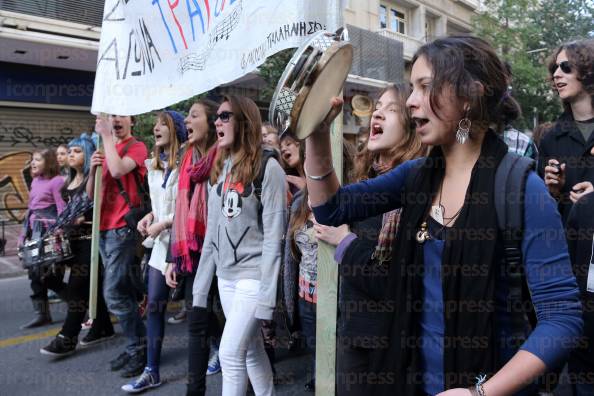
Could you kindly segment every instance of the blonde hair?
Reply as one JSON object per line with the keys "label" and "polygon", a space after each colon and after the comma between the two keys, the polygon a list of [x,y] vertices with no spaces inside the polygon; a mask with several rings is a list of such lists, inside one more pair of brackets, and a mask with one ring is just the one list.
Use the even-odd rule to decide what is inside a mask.
{"label": "blonde hair", "polygon": [[[170,132],[170,139],[168,161],[168,169],[175,169],[177,166],[177,154],[180,148],[180,143],[178,139],[174,122],[172,117],[166,112],[160,112],[157,116],[158,122],[164,122],[166,125]],[[163,170],[164,167],[160,158],[161,148],[155,145],[153,149],[153,156],[151,164],[155,170]]]}

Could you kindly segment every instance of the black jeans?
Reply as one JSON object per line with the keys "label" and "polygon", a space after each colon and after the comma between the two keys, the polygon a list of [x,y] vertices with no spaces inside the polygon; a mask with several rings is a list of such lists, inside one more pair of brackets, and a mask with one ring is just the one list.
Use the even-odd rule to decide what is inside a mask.
{"label": "black jeans", "polygon": [[[193,307],[188,311],[187,316],[189,334],[188,351],[188,375],[187,396],[204,396],[206,389],[206,373],[210,350],[210,341],[212,337],[220,339],[224,325],[224,317],[218,296],[217,281],[215,276],[211,285],[206,308],[198,307]],[[192,284],[193,278],[187,278],[186,283]]]}
{"label": "black jeans", "polygon": [[307,351],[309,355],[309,363],[308,372],[311,373],[311,378],[315,378],[315,366],[316,334],[316,304],[306,301],[302,298],[299,298],[298,303],[298,312],[302,330],[302,334],[304,338]]}
{"label": "black jeans", "polygon": [[[89,298],[90,270],[90,258],[91,240],[78,240],[70,242],[74,255],[74,259],[70,262],[71,270],[66,292],[67,296],[68,312],[64,323],[60,333],[67,337],[78,337],[81,330],[81,324],[84,319],[88,308]],[[103,295],[102,286],[101,265],[99,265],[99,272],[97,298],[97,317],[93,322],[93,326],[91,331],[96,332],[110,334],[114,332],[113,328]]]}
{"label": "black jeans", "polygon": [[34,300],[47,300],[48,298],[47,293],[49,288],[57,293],[61,293],[67,285],[62,281],[64,274],[64,266],[60,264],[56,264],[52,267],[31,267],[28,271],[28,277],[30,281],[30,286],[33,293],[30,297]]}

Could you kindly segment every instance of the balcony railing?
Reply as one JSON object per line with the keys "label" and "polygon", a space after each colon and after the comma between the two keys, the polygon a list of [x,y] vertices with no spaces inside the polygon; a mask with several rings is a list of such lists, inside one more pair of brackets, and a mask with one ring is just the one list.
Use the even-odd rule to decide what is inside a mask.
{"label": "balcony railing", "polygon": [[100,0],[80,0],[76,1],[64,0],[47,0],[43,1],[33,0],[0,0],[0,11],[7,11],[41,17],[93,26],[100,27],[102,21],[104,1]]}
{"label": "balcony railing", "polygon": [[420,39],[414,38],[410,36],[385,28],[377,31],[379,35],[393,39],[399,41],[403,43],[403,53],[405,60],[411,60],[413,55],[419,47],[425,43],[424,41]]}
{"label": "balcony railing", "polygon": [[474,10],[478,10],[480,7],[480,0],[456,0],[457,2],[462,4]]}

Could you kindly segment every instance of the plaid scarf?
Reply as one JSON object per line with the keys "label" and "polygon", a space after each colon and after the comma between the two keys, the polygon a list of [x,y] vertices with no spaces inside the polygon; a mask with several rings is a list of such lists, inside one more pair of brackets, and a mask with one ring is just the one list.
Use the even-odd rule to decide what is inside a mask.
{"label": "plaid scarf", "polygon": [[[209,151],[206,156],[193,163],[193,151],[190,146],[185,153],[179,169],[178,191],[173,228],[171,235],[171,254],[174,260],[177,272],[192,273],[198,261],[191,258],[201,252],[206,232],[207,214],[207,206],[206,195],[208,179],[217,153],[217,146],[215,145]],[[192,194],[192,185],[196,186]]]}
{"label": "plaid scarf", "polygon": [[392,211],[384,213],[382,219],[382,227],[379,236],[377,245],[372,255],[372,259],[379,264],[383,264],[389,262],[391,259],[392,247],[399,221],[401,212],[401,209],[397,209]]}
{"label": "plaid scarf", "polygon": [[[389,262],[391,259],[392,248],[393,242],[400,218],[401,209],[397,209],[392,211],[384,213],[382,217],[382,227],[378,239],[378,243],[372,256],[372,260],[379,264],[383,264]],[[384,164],[380,164],[379,162],[374,162],[372,166],[371,175],[373,177],[384,173],[393,168]]]}

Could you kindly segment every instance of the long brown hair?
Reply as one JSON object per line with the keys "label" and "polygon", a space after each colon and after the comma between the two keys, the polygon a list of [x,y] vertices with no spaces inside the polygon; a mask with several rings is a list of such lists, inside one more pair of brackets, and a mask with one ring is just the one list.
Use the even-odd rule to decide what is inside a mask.
{"label": "long brown hair", "polygon": [[[298,230],[302,228],[307,221],[311,213],[311,210],[308,203],[308,190],[306,185],[301,191],[300,202],[295,212],[291,214],[288,230],[288,234],[290,238],[290,250],[293,258],[298,259],[300,254],[295,241],[295,235]],[[343,139],[342,162],[342,168],[343,184],[350,184],[353,180],[353,172],[354,168],[353,159],[355,155],[356,149],[354,145],[346,140]],[[302,166],[305,158],[301,157],[301,164]]]}
{"label": "long brown hair", "polygon": [[218,110],[219,104],[212,100],[208,99],[198,99],[194,104],[201,105],[207,117],[208,129],[207,139],[206,144],[206,152],[216,143],[217,139],[216,128],[214,124],[217,117],[216,115]]}
{"label": "long brown hair", "polygon": [[211,184],[215,184],[222,171],[224,161],[233,154],[233,164],[230,172],[232,181],[244,183],[244,185],[252,183],[260,172],[261,169],[262,137],[261,131],[262,123],[259,109],[254,101],[246,97],[231,95],[224,96],[223,102],[228,102],[233,113],[234,131],[234,140],[231,148],[222,150],[219,154],[210,176]]}
{"label": "long brown hair", "polygon": [[[177,136],[176,129],[172,116],[164,111],[157,114],[157,121],[165,123],[170,133],[170,142],[168,152],[168,169],[174,170],[177,166],[177,154],[180,148],[180,142]],[[152,167],[157,170],[163,170],[164,167],[160,158],[161,148],[155,145],[153,151]]]}
{"label": "long brown hair", "polygon": [[[410,89],[407,85],[401,84],[391,84],[379,93],[378,99],[387,92],[393,92],[396,97],[401,129],[403,128],[405,137],[396,145],[388,150],[390,160],[389,164],[383,164],[386,168],[391,169],[408,160],[416,158],[422,155],[425,149],[412,127],[411,117],[406,105],[406,101],[410,93]],[[367,140],[365,144],[355,157],[355,170],[354,178],[358,181],[367,179],[373,175],[373,164],[377,162],[380,154],[372,152],[367,148]],[[374,121],[372,116],[371,122]]]}
{"label": "long brown hair", "polygon": [[[552,81],[554,71],[556,67],[556,59],[560,52],[565,51],[571,64],[575,68],[577,79],[582,83],[583,89],[591,96],[591,104],[594,109],[594,39],[582,39],[562,44],[555,50],[548,60],[549,77]],[[571,111],[569,103],[565,102],[563,104],[566,111]]]}
{"label": "long brown hair", "polygon": [[60,174],[60,167],[57,160],[56,149],[50,148],[46,148],[44,149],[37,149],[33,151],[32,155],[39,154],[41,155],[44,161],[43,174],[39,175],[45,178],[50,179]]}
{"label": "long brown hair", "polygon": [[279,145],[282,149],[281,143],[286,140],[293,141],[298,148],[299,156],[299,161],[296,168],[292,168],[286,163],[284,159],[281,154],[282,165],[287,175],[301,176],[304,174],[303,165],[304,167],[305,149],[305,142],[301,142],[295,135],[290,132],[285,132],[279,140]]}
{"label": "long brown hair", "polygon": [[[514,120],[514,114],[520,114],[519,105],[515,99],[509,95],[508,89],[509,75],[504,64],[489,43],[481,38],[465,35],[439,38],[420,47],[412,58],[411,64],[415,63],[419,58],[424,57],[431,66],[433,75],[430,91],[429,103],[433,112],[440,118],[441,101],[448,100],[461,103],[466,100],[470,105],[466,116],[474,123],[486,126],[493,124],[497,126],[497,131],[502,132],[506,122]],[[444,98],[442,94],[446,88],[451,88],[455,98]],[[481,84],[484,90],[477,89],[477,82]]]}

